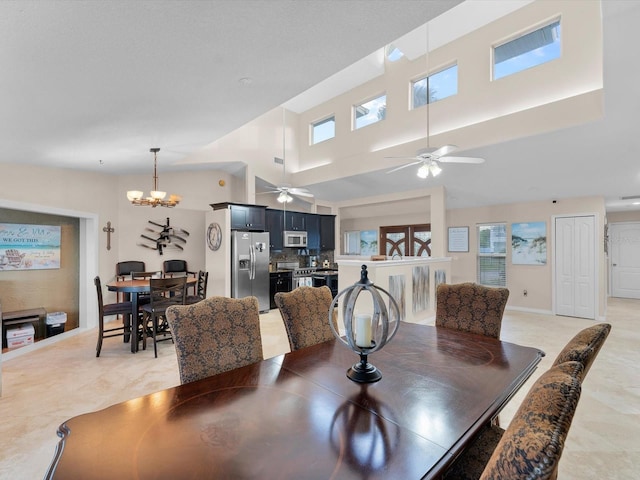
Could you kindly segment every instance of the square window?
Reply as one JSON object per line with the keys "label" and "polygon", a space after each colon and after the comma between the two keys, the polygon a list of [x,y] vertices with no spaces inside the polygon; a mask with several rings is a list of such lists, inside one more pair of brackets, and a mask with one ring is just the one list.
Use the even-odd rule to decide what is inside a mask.
{"label": "square window", "polygon": [[386,94],[385,94],[378,97],[358,105],[354,105],[353,109],[354,129],[358,129],[385,119],[386,113]]}
{"label": "square window", "polygon": [[332,116],[311,124],[311,144],[313,145],[318,143],[335,137],[335,116]]}
{"label": "square window", "polygon": [[561,37],[561,29],[560,20],[557,21],[493,48],[493,76],[495,80],[550,61],[560,57]]}
{"label": "square window", "polygon": [[458,78],[458,69],[457,64],[426,77],[422,78],[412,82],[412,108],[414,109],[422,106],[428,103],[432,103],[450,96],[457,94]]}

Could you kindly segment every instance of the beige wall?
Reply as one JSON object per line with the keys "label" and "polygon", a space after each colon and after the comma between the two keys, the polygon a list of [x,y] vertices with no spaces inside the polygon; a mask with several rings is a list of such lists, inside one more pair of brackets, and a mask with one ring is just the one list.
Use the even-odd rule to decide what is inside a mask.
{"label": "beige wall", "polygon": [[[607,286],[603,233],[605,212],[604,207],[604,199],[600,197],[590,197],[556,201],[524,203],[465,209],[447,210],[447,227],[462,226],[469,226],[469,253],[452,252],[452,283],[476,281],[477,224],[503,222],[507,224],[507,239],[511,236],[511,224],[521,222],[547,222],[547,265],[512,265],[511,260],[511,244],[507,242],[506,272],[507,286],[510,291],[509,306],[533,310],[552,311],[553,251],[552,224],[555,216],[567,216],[591,214],[596,215],[596,252],[597,256],[596,277],[598,284],[598,307],[595,315],[603,316],[605,311]],[[529,294],[525,297],[522,292],[526,289]]]}
{"label": "beige wall", "polygon": [[607,223],[633,222],[640,222],[640,211],[630,211],[628,212],[611,212],[607,213]]}

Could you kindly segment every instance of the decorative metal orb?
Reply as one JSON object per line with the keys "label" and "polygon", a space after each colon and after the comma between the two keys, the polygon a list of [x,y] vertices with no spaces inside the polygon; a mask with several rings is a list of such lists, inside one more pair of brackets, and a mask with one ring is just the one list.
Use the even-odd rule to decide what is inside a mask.
{"label": "decorative metal orb", "polygon": [[[360,361],[347,370],[347,377],[356,382],[363,383],[375,382],[381,379],[382,374],[376,367],[368,362],[368,355],[382,348],[396,333],[399,326],[400,313],[398,305],[389,292],[373,284],[368,278],[367,266],[363,265],[361,269],[361,277],[359,281],[339,293],[333,300],[329,310],[329,323],[336,338],[360,355]],[[367,292],[371,297],[371,312],[356,312],[355,308],[358,297],[363,292]],[[334,321],[333,312],[341,297],[342,313],[345,332],[345,337],[341,336]],[[382,294],[388,296],[388,305],[392,311],[390,316]]]}

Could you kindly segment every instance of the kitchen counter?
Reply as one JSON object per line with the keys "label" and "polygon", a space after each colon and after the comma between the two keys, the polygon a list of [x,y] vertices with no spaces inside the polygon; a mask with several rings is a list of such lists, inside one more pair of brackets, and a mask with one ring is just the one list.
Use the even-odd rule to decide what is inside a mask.
{"label": "kitchen counter", "polygon": [[[404,257],[400,259],[379,261],[373,261],[368,257],[349,257],[337,257],[339,276],[339,291],[344,290],[360,280],[362,266],[366,264],[369,280],[379,287],[389,292],[397,302],[400,309],[400,320],[415,323],[424,323],[435,315],[435,292],[438,284],[446,282],[451,277],[451,257]],[[371,296],[363,293],[359,296],[356,308],[363,311],[372,311]]]}

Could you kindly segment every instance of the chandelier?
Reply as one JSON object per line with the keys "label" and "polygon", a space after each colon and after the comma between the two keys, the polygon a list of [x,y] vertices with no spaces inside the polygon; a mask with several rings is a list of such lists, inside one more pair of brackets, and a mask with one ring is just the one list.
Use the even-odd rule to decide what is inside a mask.
{"label": "chandelier", "polygon": [[150,196],[143,198],[143,191],[133,190],[127,191],[127,198],[134,206],[149,206],[154,207],[158,206],[169,207],[175,207],[180,201],[182,197],[178,195],[171,194],[168,200],[165,200],[167,193],[163,191],[158,191],[157,160],[157,153],[161,149],[156,147],[157,148],[150,148],[150,152],[154,153],[154,165],[153,188],[150,192]]}

